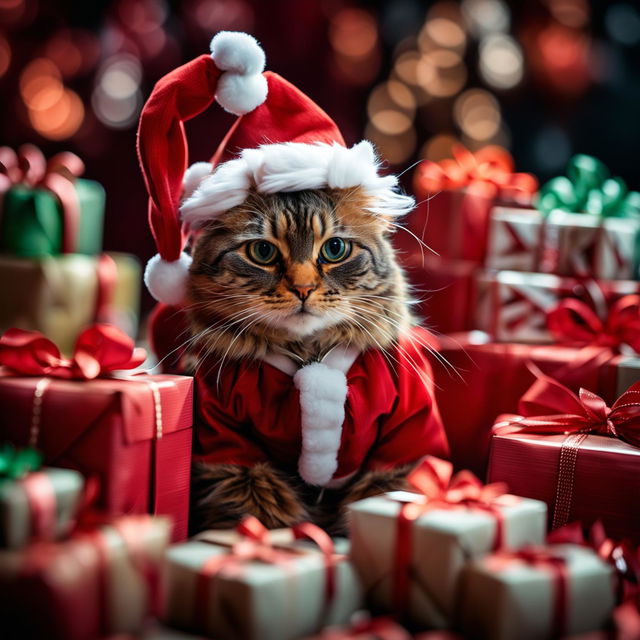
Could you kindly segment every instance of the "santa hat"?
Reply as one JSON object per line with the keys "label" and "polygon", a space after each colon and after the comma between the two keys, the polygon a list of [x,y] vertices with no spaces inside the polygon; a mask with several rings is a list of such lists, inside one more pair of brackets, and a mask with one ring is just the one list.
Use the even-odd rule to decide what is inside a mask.
{"label": "santa hat", "polygon": [[[149,220],[159,253],[148,262],[145,274],[146,286],[157,300],[174,305],[183,301],[191,258],[183,250],[187,231],[198,229],[246,200],[251,190],[263,193],[289,192],[308,189],[361,187],[370,197],[369,210],[375,214],[393,217],[405,214],[414,207],[413,199],[396,191],[397,177],[378,175],[379,164],[372,144],[365,140],[348,149],[333,120],[302,92],[275,73],[263,72],[266,57],[255,39],[246,33],[220,32],[211,40],[211,55],[203,55],[169,73],[158,82],[142,111],[138,133],[138,153],[149,196]],[[187,169],[188,153],[183,123],[205,110],[215,100],[228,112],[240,116],[223,139],[210,162],[199,162]]]}

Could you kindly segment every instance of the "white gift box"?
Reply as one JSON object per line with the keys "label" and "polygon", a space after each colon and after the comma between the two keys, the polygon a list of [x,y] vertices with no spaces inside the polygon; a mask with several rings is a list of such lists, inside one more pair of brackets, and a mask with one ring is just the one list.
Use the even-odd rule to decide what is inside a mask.
{"label": "white gift box", "polygon": [[558,594],[556,590],[563,585],[557,583],[553,568],[542,563],[534,564],[518,559],[504,561],[496,556],[487,556],[469,564],[463,572],[460,617],[463,630],[476,638],[491,640],[538,640],[554,637],[554,609],[558,598],[566,598],[562,636],[584,633],[601,629],[612,611],[615,603],[611,566],[605,563],[590,549],[574,545],[555,545],[547,548],[552,555],[561,557],[565,560],[566,594]]}
{"label": "white gift box", "polygon": [[[477,508],[469,508],[435,509],[426,511],[413,522],[411,533],[410,585],[406,609],[413,623],[426,627],[443,628],[450,626],[457,602],[460,572],[469,560],[492,551],[499,521],[493,513]],[[402,491],[370,498],[350,505],[351,557],[372,605],[383,611],[391,612],[393,608],[395,555],[399,514],[407,495]],[[496,498],[495,507],[500,514],[503,543],[507,548],[516,548],[529,544],[539,544],[544,540],[546,528],[546,506],[543,502],[507,495]]]}
{"label": "white gift box", "polygon": [[166,605],[163,621],[171,626],[221,639],[290,640],[317,632],[325,626],[345,624],[362,603],[362,590],[357,576],[346,555],[348,540],[335,540],[335,594],[327,604],[327,574],[326,558],[318,548],[304,542],[294,542],[290,530],[270,531],[271,543],[290,557],[283,563],[271,563],[252,560],[231,563],[205,578],[207,610],[197,615],[196,602],[203,582],[202,569],[212,558],[230,555],[231,545],[239,540],[239,534],[231,531],[209,531],[194,540],[173,546],[168,550],[165,563]]}

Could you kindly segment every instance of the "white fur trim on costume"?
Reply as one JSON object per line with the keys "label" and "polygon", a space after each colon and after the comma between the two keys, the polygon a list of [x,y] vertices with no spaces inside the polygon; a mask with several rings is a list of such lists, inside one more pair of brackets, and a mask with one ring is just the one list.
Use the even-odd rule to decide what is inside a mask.
{"label": "white fur trim on costume", "polygon": [[397,217],[409,213],[415,205],[414,198],[398,192],[398,179],[395,175],[378,176],[379,163],[372,144],[365,140],[348,149],[336,143],[331,145],[323,143],[286,143],[265,145],[255,149],[244,149],[239,158],[220,164],[211,175],[204,178],[193,194],[182,203],[181,210],[184,221],[192,228],[202,227],[226,211],[243,203],[252,188],[261,193],[291,192],[312,189],[361,187],[366,195],[372,196],[368,209],[373,214],[388,217]]}
{"label": "white fur trim on costume", "polygon": [[262,75],[265,65],[265,54],[255,38],[246,33],[223,31],[215,35],[210,44],[211,55],[217,67],[224,72],[219,78],[216,93],[216,100],[227,111],[235,115],[242,115],[250,112],[265,101],[268,90],[266,78]]}
{"label": "white fur trim on costume", "polygon": [[164,261],[158,253],[150,259],[145,269],[144,280],[149,291],[156,300],[171,305],[178,305],[185,299],[189,267],[192,262],[192,257],[183,252],[178,260],[171,262]]}
{"label": "white fur trim on costume", "polygon": [[307,483],[318,486],[324,486],[329,483],[337,468],[337,460],[345,414],[345,403],[348,391],[347,379],[344,373],[336,369],[331,369],[325,364],[317,362],[303,367],[294,375],[294,383],[300,394],[302,438],[302,450],[298,463],[299,474]]}
{"label": "white fur trim on costume", "polygon": [[183,198],[189,198],[197,188],[202,180],[213,172],[213,165],[208,162],[196,162],[189,167],[186,171],[183,178]]}

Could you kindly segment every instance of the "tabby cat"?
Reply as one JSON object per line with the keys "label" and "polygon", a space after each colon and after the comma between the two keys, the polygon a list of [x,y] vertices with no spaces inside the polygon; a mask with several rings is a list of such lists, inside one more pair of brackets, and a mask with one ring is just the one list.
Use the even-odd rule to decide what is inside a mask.
{"label": "tabby cat", "polygon": [[[389,240],[395,223],[367,210],[367,197],[358,187],[349,189],[322,189],[268,195],[252,192],[246,201],[204,227],[195,243],[189,279],[187,308],[191,332],[190,368],[196,375],[200,398],[200,424],[196,424],[195,461],[193,481],[193,530],[233,526],[245,513],[255,515],[268,527],[287,526],[309,518],[334,533],[345,532],[345,505],[364,497],[405,487],[405,476],[422,452],[420,444],[414,453],[402,451],[398,465],[386,464],[378,468],[361,468],[338,486],[317,487],[304,482],[296,468],[296,460],[260,453],[253,464],[235,464],[237,447],[222,435],[223,427],[250,440],[253,427],[245,417],[230,425],[222,409],[206,415],[204,387],[232,412],[245,416],[228,387],[242,384],[242,373],[264,367],[267,357],[286,359],[299,367],[322,360],[335,349],[348,347],[358,353],[379,352],[395,376],[400,368],[410,369],[427,385],[424,363],[416,353],[423,351],[424,334],[413,332],[407,285]],[[278,452],[281,434],[275,433],[256,447]],[[433,453],[443,452],[441,425],[434,423],[437,444],[431,447]],[[424,407],[423,423],[439,420],[436,409]],[[412,352],[401,347],[401,336],[409,336]],[[296,438],[296,416],[291,416],[290,430]],[[218,449],[221,455],[211,458],[208,452]],[[274,376],[280,372],[268,370],[263,376]]]}

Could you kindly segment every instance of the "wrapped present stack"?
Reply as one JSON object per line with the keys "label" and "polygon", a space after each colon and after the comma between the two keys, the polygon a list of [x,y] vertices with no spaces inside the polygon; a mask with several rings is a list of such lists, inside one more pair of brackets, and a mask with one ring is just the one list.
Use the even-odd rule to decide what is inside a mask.
{"label": "wrapped present stack", "polygon": [[576,519],[588,526],[601,517],[612,535],[640,540],[638,510],[625,500],[640,494],[637,386],[631,386],[640,379],[640,193],[629,191],[622,180],[611,176],[599,160],[580,154],[570,160],[565,173],[538,188],[535,177],[515,172],[512,159],[505,151],[490,146],[473,154],[459,146],[450,160],[423,163],[415,173],[415,191],[420,204],[397,239],[404,267],[423,300],[416,311],[441,335],[440,362],[434,362],[439,402],[457,468],[469,468],[492,481],[506,481],[515,494],[545,501],[550,511],[549,527],[556,528]]}
{"label": "wrapped present stack", "polygon": [[84,172],[84,164],[77,155],[67,152],[59,153],[47,161],[39,149],[32,145],[24,145],[16,153],[8,147],[0,147],[0,296],[3,301],[0,311],[0,332],[12,327],[40,331],[56,342],[65,353],[70,353],[76,335],[92,322],[105,322],[116,325],[133,337],[137,336],[141,274],[140,262],[132,255],[102,252],[102,238],[105,201],[105,192],[99,183],[78,177]]}

